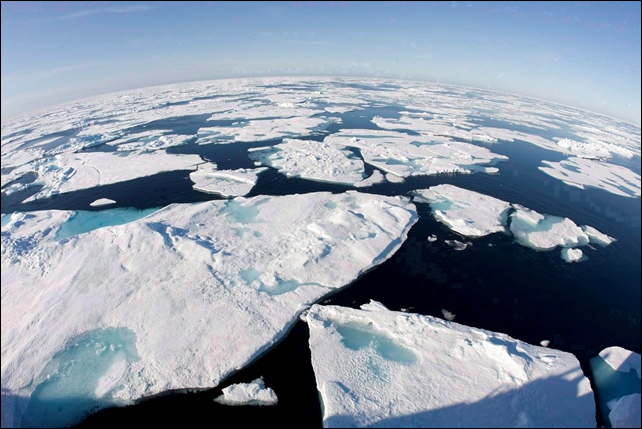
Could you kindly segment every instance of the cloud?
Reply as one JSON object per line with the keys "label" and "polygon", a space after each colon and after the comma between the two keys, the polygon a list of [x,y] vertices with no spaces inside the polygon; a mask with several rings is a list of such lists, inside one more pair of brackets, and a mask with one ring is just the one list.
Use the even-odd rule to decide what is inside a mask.
{"label": "cloud", "polygon": [[156,9],[156,6],[148,5],[127,5],[129,6],[112,7],[96,9],[92,9],[82,10],[55,18],[57,20],[65,20],[79,18],[93,15],[102,14],[123,14],[135,12],[149,11],[150,10]]}

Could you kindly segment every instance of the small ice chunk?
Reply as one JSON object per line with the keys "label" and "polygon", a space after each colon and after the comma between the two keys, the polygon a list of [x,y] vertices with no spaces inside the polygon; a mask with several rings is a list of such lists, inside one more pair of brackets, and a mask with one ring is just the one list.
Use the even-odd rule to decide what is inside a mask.
{"label": "small ice chunk", "polygon": [[609,347],[601,351],[599,355],[610,367],[617,371],[628,373],[632,371],[636,373],[638,378],[641,378],[641,358],[640,354],[628,350],[621,347],[613,346],[615,347]]}
{"label": "small ice chunk", "polygon": [[548,347],[550,343],[550,340],[545,339],[540,342],[540,345],[544,347]]}
{"label": "small ice chunk", "polygon": [[459,251],[466,249],[470,243],[469,241],[465,243],[458,240],[445,240],[445,243],[456,250]]}
{"label": "small ice chunk", "polygon": [[438,240],[438,238],[435,234],[431,234],[431,235],[427,237],[427,241],[432,242],[434,242]]}
{"label": "small ice chunk", "polygon": [[262,376],[249,383],[240,383],[229,386],[222,390],[223,394],[215,398],[214,401],[224,405],[259,405],[263,406],[270,405],[277,405],[278,399],[273,389],[266,387]]}
{"label": "small ice chunk", "polygon": [[90,206],[95,207],[95,206],[99,206],[108,205],[116,203],[116,201],[111,199],[105,198],[100,198],[90,203]]}
{"label": "small ice chunk", "polygon": [[447,184],[442,184],[426,189],[413,191],[414,202],[429,203],[435,218],[459,234],[474,237],[484,236],[496,232],[505,231],[507,215],[510,207],[509,203],[486,195]]}
{"label": "small ice chunk", "polygon": [[583,253],[581,249],[567,248],[563,248],[561,251],[561,258],[567,262],[578,262],[582,260],[583,258]]}
{"label": "small ice chunk", "polygon": [[453,313],[445,309],[442,309],[441,311],[444,318],[445,319],[449,321],[453,321],[456,315]]}

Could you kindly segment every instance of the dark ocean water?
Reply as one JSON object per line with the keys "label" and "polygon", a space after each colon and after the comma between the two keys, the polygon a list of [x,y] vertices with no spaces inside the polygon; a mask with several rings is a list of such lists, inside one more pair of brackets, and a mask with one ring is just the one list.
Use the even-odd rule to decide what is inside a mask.
{"label": "dark ocean water", "polygon": [[[417,204],[420,220],[410,231],[407,241],[393,257],[346,288],[323,300],[327,304],[358,307],[373,298],[391,309],[441,317],[443,308],[457,315],[454,322],[503,333],[533,344],[550,339],[550,347],[573,353],[581,363],[586,375],[590,377],[589,360],[604,348],[616,345],[640,353],[641,291],[641,257],[640,198],[625,198],[595,189],[583,190],[565,185],[539,171],[540,160],[560,161],[564,156],[524,142],[488,145],[492,151],[508,156],[509,160],[498,164],[499,174],[451,174],[409,178],[402,184],[384,183],[359,191],[389,195],[404,195],[413,190],[448,183],[522,205],[541,212],[570,218],[577,224],[588,224],[619,240],[607,247],[582,248],[589,261],[570,264],[560,258],[559,249],[547,252],[538,252],[515,243],[510,235],[500,233],[477,239],[462,238],[434,219],[427,204]],[[79,426],[87,427],[109,425],[216,425],[233,420],[235,424],[286,425],[321,427],[321,407],[310,359],[307,325],[298,321],[287,337],[266,354],[213,389],[201,392],[166,394],[144,399],[129,407],[101,410],[85,419]],[[118,201],[112,207],[151,208],[176,202],[187,203],[221,198],[193,190],[188,171],[175,171],[106,186],[59,195],[33,203],[19,204],[26,195],[36,192],[35,188],[2,199],[2,213],[48,209],[101,210],[88,205],[99,197]],[[255,166],[246,153],[249,148],[281,143],[275,141],[198,146],[193,143],[172,148],[167,152],[197,154],[224,169],[249,168]],[[233,383],[248,382],[261,376],[278,395],[279,405],[272,407],[229,407],[212,402],[223,388]],[[250,195],[281,195],[321,191],[344,192],[352,187],[286,177],[270,169],[261,175]],[[348,128],[377,128],[370,120],[375,116],[394,117],[400,113],[397,105],[341,114],[343,124],[332,124],[326,133]],[[193,134],[210,115],[196,115],[155,122],[129,131],[136,132],[153,129],[171,129],[178,133]],[[456,251],[443,241],[455,239],[473,242],[465,251]],[[619,161],[640,173],[640,159]],[[480,125],[510,126],[479,117]],[[325,132],[306,137],[322,141]],[[439,237],[435,243],[426,241],[431,233]],[[90,150],[106,150],[100,145]]]}

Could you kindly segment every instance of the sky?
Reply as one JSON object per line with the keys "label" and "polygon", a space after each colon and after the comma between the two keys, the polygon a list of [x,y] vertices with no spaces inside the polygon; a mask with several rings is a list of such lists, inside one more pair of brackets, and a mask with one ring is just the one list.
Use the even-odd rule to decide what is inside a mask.
{"label": "sky", "polygon": [[462,85],[528,96],[582,108],[639,124],[641,116],[641,2],[416,2],[238,2],[1,2],[1,120],[80,98],[127,89],[171,83],[237,77],[297,75],[352,76],[396,78]]}

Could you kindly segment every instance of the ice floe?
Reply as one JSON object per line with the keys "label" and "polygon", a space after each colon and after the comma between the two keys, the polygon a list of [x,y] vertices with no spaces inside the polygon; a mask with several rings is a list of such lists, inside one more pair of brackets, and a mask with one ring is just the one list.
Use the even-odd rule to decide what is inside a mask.
{"label": "ice floe", "polygon": [[[510,232],[519,244],[537,250],[551,250],[557,247],[572,248],[586,245],[590,242],[605,246],[616,240],[591,226],[578,226],[571,219],[540,213],[517,204],[512,204],[486,195],[447,184],[442,184],[425,189],[416,190],[411,192],[415,202],[430,204],[433,215],[436,219],[457,233],[469,237],[479,237],[498,232]],[[570,249],[562,251],[562,258],[570,262],[582,259],[582,251],[578,249]],[[450,245],[462,251],[466,244],[457,240],[448,240]]]}
{"label": "ice floe", "polygon": [[463,235],[474,237],[484,236],[496,232],[502,232],[506,230],[506,220],[510,207],[509,203],[486,195],[447,184],[441,184],[428,189],[413,191],[414,201],[418,202],[429,203],[436,219],[443,223],[453,230]]}
{"label": "ice floe", "polygon": [[265,171],[267,168],[229,170],[218,170],[215,163],[205,163],[198,166],[197,171],[190,173],[190,180],[194,183],[193,188],[198,191],[215,194],[219,194],[226,197],[239,196],[245,196],[252,190],[258,179],[258,175]]}
{"label": "ice floe", "polygon": [[454,250],[459,251],[465,250],[468,246],[473,244],[470,242],[462,242],[458,240],[445,240],[445,243],[449,246],[453,248]]}
{"label": "ice floe", "polygon": [[640,389],[641,359],[639,354],[614,345],[603,350],[596,356],[591,359],[590,364],[596,388],[596,393],[603,416],[608,418],[612,427],[640,427]]}
{"label": "ice floe", "polygon": [[323,427],[595,427],[595,402],[589,381],[583,374],[578,360],[570,353],[528,344],[503,334],[474,328],[428,316],[386,310],[380,303],[370,303],[359,309],[313,305],[305,317],[310,327],[310,346],[317,387],[322,397]]}
{"label": "ice floe", "polygon": [[485,148],[462,142],[436,142],[431,137],[421,136],[411,136],[404,133],[392,131],[346,129],[326,137],[323,142],[344,146],[353,147],[359,149],[364,161],[390,174],[403,178],[419,175],[431,175],[443,173],[497,172],[496,168],[490,167],[500,161],[509,159],[505,156],[496,154]]}
{"label": "ice floe", "polygon": [[[71,424],[88,410],[114,403],[123,403],[168,390],[210,388],[266,351],[284,335],[307,305],[344,286],[387,259],[401,246],[418,215],[409,199],[349,192],[344,194],[316,193],[289,196],[209,201],[197,204],[173,204],[139,220],[122,225],[106,227],[55,241],[55,234],[74,212],[43,211],[36,214],[14,214],[2,228],[2,395],[21,396],[30,412],[22,421],[34,426]],[[2,414],[15,413],[13,424],[20,424],[24,406],[5,410],[3,402]],[[106,353],[75,354],[79,343]],[[60,412],[68,413],[69,398],[64,396],[65,390],[74,394],[73,412],[62,418]],[[41,392],[56,392],[59,400],[49,403]],[[73,360],[74,376],[63,370]],[[66,389],[66,384],[85,386],[81,389]],[[97,404],[94,391],[102,395]]]}
{"label": "ice floe", "polygon": [[181,170],[196,170],[196,165],[204,161],[197,155],[187,155],[169,154],[161,152],[140,153],[142,152],[124,153],[86,152],[84,153],[66,153],[39,160],[18,168],[25,173],[30,172],[37,174],[36,184],[40,184],[44,186],[41,191],[30,197],[25,201],[30,201],[45,198],[55,194],[68,192],[121,182],[168,171]]}
{"label": "ice floe", "polygon": [[513,204],[514,210],[511,214],[510,230],[519,244],[538,250],[551,250],[558,246],[563,247],[573,247],[585,245],[589,243],[589,237],[583,230],[570,219],[546,214],[542,214],[517,204]]}
{"label": "ice floe", "polygon": [[567,262],[578,262],[586,259],[587,258],[583,256],[583,253],[581,249],[568,248],[563,248],[561,251],[561,258]]}
{"label": "ice floe", "polygon": [[99,206],[110,205],[116,203],[116,201],[111,199],[105,198],[100,198],[90,203],[90,206],[95,207]]}
{"label": "ice floe", "polygon": [[250,149],[250,157],[259,161],[263,164],[275,168],[289,177],[299,177],[307,179],[328,182],[334,182],[352,185],[364,181],[364,164],[362,160],[346,148],[324,142],[309,140],[284,139],[282,143],[271,147]]}
{"label": "ice floe", "polygon": [[214,399],[214,401],[224,405],[276,405],[279,399],[273,389],[266,387],[262,377],[247,383],[240,383],[229,386],[223,389],[222,394]]}
{"label": "ice floe", "polygon": [[542,161],[543,166],[540,166],[539,169],[550,176],[560,180],[569,185],[583,189],[586,187],[591,187],[601,189],[614,194],[627,197],[639,197],[641,194],[641,180],[640,175],[625,167],[589,159],[572,157],[559,162]]}

